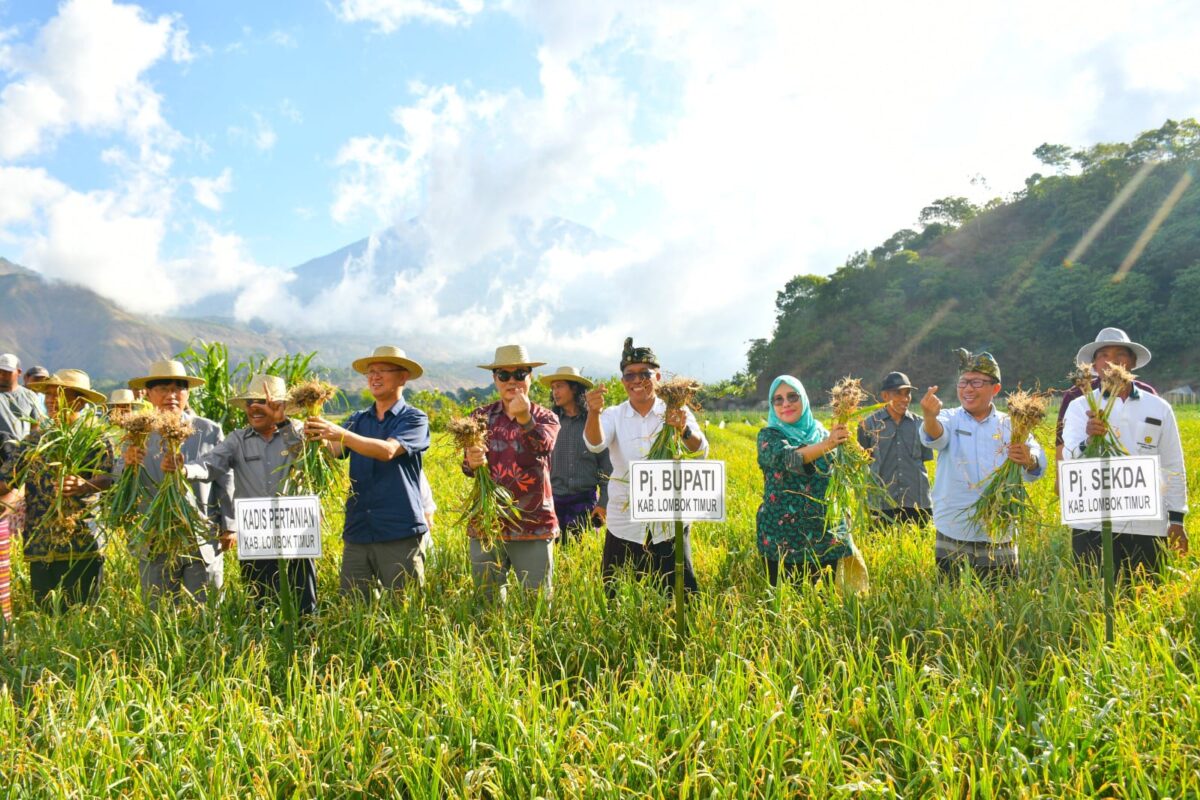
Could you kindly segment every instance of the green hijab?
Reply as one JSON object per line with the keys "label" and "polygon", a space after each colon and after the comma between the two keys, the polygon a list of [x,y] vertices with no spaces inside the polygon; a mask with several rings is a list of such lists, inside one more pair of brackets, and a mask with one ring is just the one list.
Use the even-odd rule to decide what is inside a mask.
{"label": "green hijab", "polygon": [[[828,431],[814,418],[806,391],[799,379],[789,375],[783,375],[776,378],[771,385],[768,397],[769,408],[768,419],[768,426],[782,431],[789,442],[797,446],[807,446],[827,439]],[[775,411],[773,399],[777,390],[783,382],[795,390],[800,397],[804,407],[801,417],[794,423],[786,423],[778,417]]]}

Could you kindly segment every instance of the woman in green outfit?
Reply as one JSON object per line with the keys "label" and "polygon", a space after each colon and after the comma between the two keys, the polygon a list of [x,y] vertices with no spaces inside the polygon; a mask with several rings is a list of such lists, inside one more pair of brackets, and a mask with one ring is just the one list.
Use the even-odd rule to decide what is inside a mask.
{"label": "woman in green outfit", "polygon": [[806,576],[815,581],[828,569],[835,569],[840,559],[852,555],[852,542],[843,524],[828,530],[825,525],[825,508],[823,500],[828,482],[828,454],[849,438],[848,426],[838,425],[827,431],[813,416],[805,389],[797,378],[783,374],[771,384],[768,424],[758,435],[758,462],[764,476],[764,495],[757,516],[757,541],[759,550],[766,561],[772,587],[778,585],[781,568],[785,574]]}

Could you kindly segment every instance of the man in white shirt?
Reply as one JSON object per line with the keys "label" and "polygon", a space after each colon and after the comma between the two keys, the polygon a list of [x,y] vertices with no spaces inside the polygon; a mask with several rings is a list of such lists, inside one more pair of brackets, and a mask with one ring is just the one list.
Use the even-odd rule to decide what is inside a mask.
{"label": "man in white shirt", "polygon": [[[630,399],[614,407],[604,408],[605,387],[601,385],[586,393],[587,417],[584,429],[584,441],[591,453],[599,453],[608,448],[612,466],[612,479],[609,483],[605,541],[602,563],[602,573],[608,598],[615,597],[615,572],[628,563],[639,576],[653,575],[663,588],[669,591],[675,566],[674,549],[674,522],[650,524],[632,521],[628,501],[628,478],[630,462],[644,459],[656,435],[664,424],[673,425],[680,433],[688,452],[707,454],[708,444],[693,414],[686,407],[668,414],[664,401],[657,397],[656,388],[662,380],[658,359],[649,347],[633,347],[632,338],[626,338],[620,364],[622,382]],[[697,591],[697,586],[692,563],[688,528],[684,527],[684,565],[685,591]]]}
{"label": "man in white shirt", "polygon": [[[1187,511],[1187,480],[1180,436],[1173,410],[1165,400],[1132,383],[1116,400],[1107,423],[1094,417],[1087,402],[1072,402],[1066,411],[1063,427],[1063,460],[1083,458],[1089,437],[1106,435],[1110,427],[1118,440],[1131,455],[1155,455],[1159,457],[1162,483],[1163,515],[1156,521],[1113,521],[1114,555],[1118,569],[1132,571],[1140,567],[1156,574],[1161,564],[1163,541],[1183,555],[1188,549],[1188,538],[1182,522]],[[1072,530],[1072,545],[1078,564],[1097,564],[1101,551],[1101,528],[1098,524],[1089,529]],[[1128,348],[1132,362],[1142,367],[1151,360],[1150,351],[1141,344],[1127,340],[1119,345]],[[1079,361],[1090,362],[1096,349],[1110,344],[1099,340],[1080,350]],[[1101,387],[1092,390],[1103,407],[1108,399]]]}

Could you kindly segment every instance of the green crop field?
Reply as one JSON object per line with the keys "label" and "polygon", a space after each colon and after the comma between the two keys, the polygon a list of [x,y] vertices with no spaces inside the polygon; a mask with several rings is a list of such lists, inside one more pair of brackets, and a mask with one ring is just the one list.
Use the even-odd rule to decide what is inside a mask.
{"label": "green crop field", "polygon": [[[558,552],[552,603],[511,592],[507,606],[480,606],[472,598],[464,537],[453,511],[468,487],[448,440],[440,434],[426,464],[441,509],[425,589],[372,606],[354,606],[336,597],[340,519],[331,519],[320,569],[321,611],[314,624],[297,632],[247,602],[231,562],[223,601],[174,613],[149,613],[138,596],[135,565],[119,541],[111,545],[100,605],[58,616],[31,611],[22,564],[15,564],[17,613],[0,661],[0,790],[11,796],[261,797],[893,797],[1194,797],[1200,794],[1200,585],[1194,557],[1172,559],[1160,584],[1134,583],[1118,599],[1115,643],[1105,647],[1100,580],[1072,566],[1069,536],[1057,523],[1051,473],[1035,487],[1043,524],[1022,533],[1022,577],[1003,587],[940,584],[933,564],[933,530],[893,529],[860,540],[873,578],[869,597],[846,601],[829,586],[796,585],[772,597],[755,554],[753,529],[761,482],[754,456],[755,425],[708,426],[713,457],[728,461],[730,522],[697,528],[693,546],[702,591],[691,604],[692,633],[681,649],[675,639],[671,605],[651,589],[628,580],[608,606],[599,581],[600,538]],[[1200,414],[1181,415],[1193,504],[1200,458]],[[1187,523],[1199,550],[1194,512]]]}

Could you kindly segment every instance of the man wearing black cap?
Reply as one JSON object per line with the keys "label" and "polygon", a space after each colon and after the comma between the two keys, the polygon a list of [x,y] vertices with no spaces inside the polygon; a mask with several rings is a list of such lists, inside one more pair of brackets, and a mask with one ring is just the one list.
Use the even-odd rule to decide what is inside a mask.
{"label": "man wearing black cap", "polygon": [[881,384],[880,396],[886,405],[862,421],[857,433],[859,444],[872,453],[872,471],[886,489],[886,493],[875,493],[871,499],[874,516],[880,523],[925,524],[930,520],[930,485],[925,462],[933,459],[933,451],[921,443],[920,436],[921,418],[909,411],[913,387],[904,373],[890,371]]}

